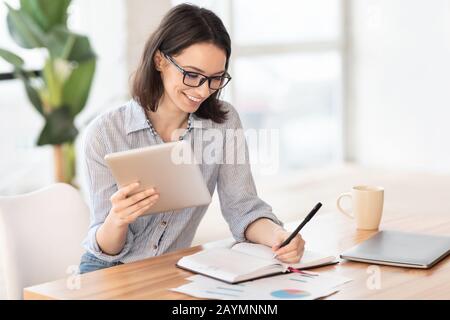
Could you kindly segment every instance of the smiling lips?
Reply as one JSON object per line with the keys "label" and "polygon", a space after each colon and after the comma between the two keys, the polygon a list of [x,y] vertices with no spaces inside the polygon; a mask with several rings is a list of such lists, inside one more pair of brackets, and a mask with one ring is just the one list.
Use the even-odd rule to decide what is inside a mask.
{"label": "smiling lips", "polygon": [[195,102],[199,102],[203,99],[199,98],[198,98],[185,94],[188,99]]}

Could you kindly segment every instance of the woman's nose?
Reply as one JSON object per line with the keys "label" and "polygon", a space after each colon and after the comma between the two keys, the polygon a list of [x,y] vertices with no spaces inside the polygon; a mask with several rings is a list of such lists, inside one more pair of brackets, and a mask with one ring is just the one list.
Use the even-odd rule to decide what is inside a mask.
{"label": "woman's nose", "polygon": [[196,88],[196,94],[202,98],[207,98],[211,93],[211,91],[209,87],[209,82],[207,81],[206,80],[203,84]]}

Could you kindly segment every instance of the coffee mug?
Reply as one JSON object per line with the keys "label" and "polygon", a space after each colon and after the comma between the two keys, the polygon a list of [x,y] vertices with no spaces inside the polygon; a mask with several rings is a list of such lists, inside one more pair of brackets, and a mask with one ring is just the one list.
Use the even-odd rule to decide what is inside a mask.
{"label": "coffee mug", "polygon": [[[362,186],[354,186],[351,190],[351,192],[341,194],[337,199],[337,207],[339,211],[348,217],[356,220],[357,229],[366,230],[378,230],[382,215],[384,198],[384,189],[381,187],[360,185]],[[352,208],[351,212],[348,212],[341,207],[340,202],[343,197],[350,197],[352,201]]]}

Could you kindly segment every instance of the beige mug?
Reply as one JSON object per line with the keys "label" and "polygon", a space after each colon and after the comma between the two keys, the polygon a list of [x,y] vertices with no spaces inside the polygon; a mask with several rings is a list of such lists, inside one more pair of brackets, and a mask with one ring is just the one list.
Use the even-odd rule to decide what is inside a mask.
{"label": "beige mug", "polygon": [[[348,217],[356,220],[357,229],[366,230],[378,230],[382,216],[384,197],[384,189],[381,187],[360,185],[362,186],[354,186],[351,190],[351,192],[341,194],[337,199],[337,207],[339,211]],[[352,201],[352,208],[351,212],[348,212],[341,207],[340,202],[343,197],[350,197]]]}

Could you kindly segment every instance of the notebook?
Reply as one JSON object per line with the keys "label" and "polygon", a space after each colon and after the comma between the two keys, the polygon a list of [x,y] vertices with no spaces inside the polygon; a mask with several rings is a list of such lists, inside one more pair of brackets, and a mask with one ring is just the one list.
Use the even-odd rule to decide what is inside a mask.
{"label": "notebook", "polygon": [[290,267],[298,269],[305,269],[337,263],[336,257],[331,255],[326,255],[310,251],[305,252],[300,262],[296,264],[287,264],[273,258],[274,253],[268,246],[252,243],[242,242],[233,245],[229,248],[215,248],[202,251],[195,254],[183,257],[176,263],[177,267],[200,274],[232,284],[288,272]]}
{"label": "notebook", "polygon": [[425,269],[430,268],[438,262],[446,257],[450,252],[450,237],[410,233],[395,231],[385,231],[379,232],[374,236],[346,252],[341,255],[342,259],[360,262],[414,268],[421,268]]}

